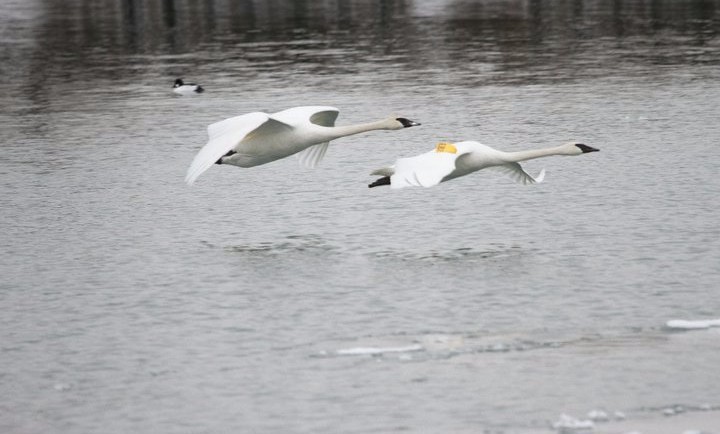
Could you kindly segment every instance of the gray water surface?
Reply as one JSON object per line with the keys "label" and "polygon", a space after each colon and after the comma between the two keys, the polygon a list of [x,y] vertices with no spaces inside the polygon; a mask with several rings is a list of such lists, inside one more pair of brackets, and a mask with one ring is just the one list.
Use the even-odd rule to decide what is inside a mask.
{"label": "gray water surface", "polygon": [[[719,405],[720,334],[718,328],[678,334],[663,327],[667,320],[720,318],[719,126],[720,76],[720,4],[716,1],[579,2],[517,1],[146,2],[10,1],[0,4],[0,138],[0,226],[3,234],[0,261],[0,430],[4,433],[253,433],[514,432],[547,428],[563,412],[580,416],[592,409],[621,410],[633,418],[670,406]],[[206,125],[248,111],[276,111],[299,105],[330,105],[340,108],[339,124],[363,122],[394,114],[422,122],[422,127],[370,133],[336,140],[317,169],[302,168],[293,157],[251,169],[215,165],[190,188],[182,181],[189,163],[206,140]],[[369,171],[433,148],[438,141],[477,140],[503,150],[521,150],[577,140],[601,149],[599,153],[526,162],[528,172],[548,171],[544,184],[523,187],[495,172],[481,172],[429,189],[368,189]],[[201,83],[208,91],[195,97],[176,96],[170,89],[176,76]]]}

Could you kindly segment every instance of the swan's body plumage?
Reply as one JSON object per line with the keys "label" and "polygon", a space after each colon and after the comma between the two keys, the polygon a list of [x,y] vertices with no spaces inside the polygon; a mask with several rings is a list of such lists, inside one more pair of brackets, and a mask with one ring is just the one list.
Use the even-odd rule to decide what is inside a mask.
{"label": "swan's body plumage", "polygon": [[214,164],[227,164],[247,168],[265,164],[298,153],[300,163],[309,167],[315,167],[325,156],[330,140],[367,131],[382,129],[394,130],[419,124],[404,118],[388,118],[380,121],[363,124],[335,127],[335,121],[339,113],[337,108],[325,106],[305,106],[292,108],[272,114],[255,112],[227,119],[213,124],[208,127],[209,140],[192,162],[185,179],[188,184],[192,184],[202,173]]}
{"label": "swan's body plumage", "polygon": [[574,142],[555,147],[535,150],[516,152],[509,152],[501,151],[475,141],[465,141],[454,143],[440,143],[432,151],[412,157],[398,159],[394,165],[376,170],[372,174],[384,177],[369,185],[373,187],[384,185],[389,185],[394,189],[414,186],[431,187],[443,182],[472,173],[479,170],[490,168],[499,170],[510,176],[515,181],[524,184],[531,184],[543,182],[545,173],[544,168],[538,175],[534,177],[526,172],[518,162],[553,155],[578,155],[589,152],[597,151],[597,149]]}

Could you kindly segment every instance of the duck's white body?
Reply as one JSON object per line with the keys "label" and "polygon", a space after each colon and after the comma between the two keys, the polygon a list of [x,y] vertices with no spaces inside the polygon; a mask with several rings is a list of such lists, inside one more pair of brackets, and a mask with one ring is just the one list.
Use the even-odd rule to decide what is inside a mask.
{"label": "duck's white body", "polygon": [[587,146],[573,142],[556,147],[525,151],[513,152],[501,151],[475,141],[465,141],[456,143],[440,143],[434,150],[414,157],[397,159],[395,165],[373,171],[373,175],[385,176],[369,186],[372,187],[390,184],[391,188],[401,188],[413,186],[431,187],[443,182],[487,168],[497,168],[509,175],[516,181],[523,184],[530,184],[542,182],[545,173],[544,168],[536,178],[532,176],[523,170],[519,162],[536,158],[555,155],[577,155],[598,150]]}
{"label": "duck's white body", "polygon": [[194,83],[184,83],[182,79],[176,79],[173,87],[173,91],[179,94],[188,95],[201,93],[205,90],[201,86]]}
{"label": "duck's white body", "polygon": [[331,140],[367,131],[384,129],[393,130],[420,124],[401,118],[388,118],[380,121],[362,124],[345,126],[333,126],[339,113],[338,108],[323,106],[307,106],[293,108],[271,114],[256,112],[227,119],[208,126],[209,141],[196,156],[187,172],[185,181],[190,185],[206,170],[214,164],[228,164],[246,168],[264,164],[299,153],[301,163],[312,168],[323,159]]}

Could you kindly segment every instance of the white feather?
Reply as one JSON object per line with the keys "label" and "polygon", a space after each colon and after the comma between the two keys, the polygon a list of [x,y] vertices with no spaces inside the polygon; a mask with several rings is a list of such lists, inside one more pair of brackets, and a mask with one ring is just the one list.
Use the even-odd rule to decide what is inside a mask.
{"label": "white feather", "polygon": [[320,144],[312,146],[302,151],[297,154],[299,158],[299,162],[303,165],[310,168],[315,168],[323,158],[329,146],[329,142],[325,142]]}
{"label": "white feather", "polygon": [[503,173],[510,177],[513,180],[518,183],[525,185],[540,183],[543,181],[545,174],[545,169],[542,169],[540,173],[535,177],[532,176],[525,171],[519,163],[507,163],[503,165],[490,167],[490,168]]}

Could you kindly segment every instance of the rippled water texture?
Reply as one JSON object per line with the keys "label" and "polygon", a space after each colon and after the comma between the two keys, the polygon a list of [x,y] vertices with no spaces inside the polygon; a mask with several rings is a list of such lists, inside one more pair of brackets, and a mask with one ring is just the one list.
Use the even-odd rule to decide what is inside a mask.
{"label": "rippled water texture", "polygon": [[[381,433],[385,432],[492,433],[547,432],[560,413],[583,415],[592,409],[621,410],[631,419],[659,413],[663,407],[720,408],[720,328],[677,332],[664,327],[668,319],[702,320],[720,317],[720,207],[718,102],[720,98],[720,2],[711,0],[649,1],[207,1],[10,1],[0,4],[0,138],[0,224],[3,232],[0,268],[0,430],[4,433]],[[372,132],[335,141],[318,169],[304,169],[292,158],[250,169],[213,166],[190,188],[182,180],[191,160],[206,140],[207,124],[250,111],[276,111],[299,105],[331,105],[340,108],[339,124],[366,122],[394,113],[423,123],[403,131]],[[481,172],[428,189],[367,189],[371,170],[431,149],[438,141],[478,140],[503,150],[521,150],[577,140],[601,149],[599,153],[526,162],[529,173],[548,169],[544,184],[523,187],[495,172]],[[177,76],[203,84],[206,93],[186,98],[170,89]]]}

